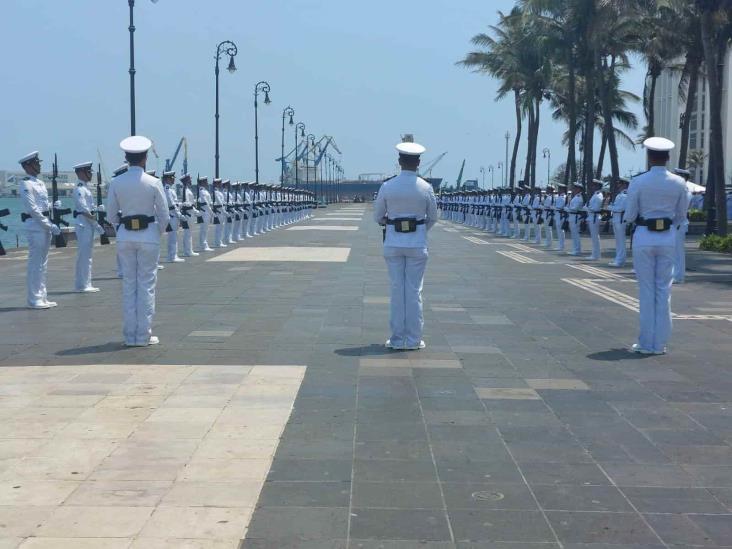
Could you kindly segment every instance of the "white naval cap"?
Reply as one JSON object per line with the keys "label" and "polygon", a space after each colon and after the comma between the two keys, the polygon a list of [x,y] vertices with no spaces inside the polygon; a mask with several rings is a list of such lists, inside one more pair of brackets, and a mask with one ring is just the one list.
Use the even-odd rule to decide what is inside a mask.
{"label": "white naval cap", "polygon": [[674,168],[674,173],[677,175],[689,177],[691,176],[691,172],[689,170],[680,168],[676,168],[675,170]]}
{"label": "white naval cap", "polygon": [[39,157],[39,151],[34,151],[30,153],[19,159],[19,164],[22,164],[21,165],[34,159],[38,159]]}
{"label": "white naval cap", "polygon": [[420,156],[426,151],[425,147],[417,143],[409,142],[402,142],[395,146],[397,150],[401,155],[410,156]]}
{"label": "white naval cap", "polygon": [[643,146],[648,150],[659,152],[669,152],[675,148],[675,144],[670,140],[666,138],[660,137],[652,137],[647,139],[643,142]]}
{"label": "white naval cap", "polygon": [[130,168],[127,164],[123,164],[115,170],[114,169],[113,176],[115,177],[124,173]]}
{"label": "white naval cap", "polygon": [[89,161],[91,162],[85,162],[77,164],[73,167],[74,171],[88,169],[92,168],[93,164],[93,162]]}
{"label": "white naval cap", "polygon": [[164,177],[175,177],[176,173],[175,171],[164,171],[162,175]]}
{"label": "white naval cap", "polygon": [[125,153],[138,154],[147,152],[152,146],[152,141],[146,137],[142,136],[131,136],[124,139],[120,143],[120,147]]}

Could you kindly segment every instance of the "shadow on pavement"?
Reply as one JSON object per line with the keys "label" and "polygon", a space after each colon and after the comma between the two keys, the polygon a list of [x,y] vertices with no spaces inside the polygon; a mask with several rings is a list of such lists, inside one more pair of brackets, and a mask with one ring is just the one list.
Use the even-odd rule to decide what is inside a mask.
{"label": "shadow on pavement", "polygon": [[383,344],[371,344],[366,346],[344,348],[335,350],[335,353],[340,356],[377,356],[390,355],[399,351],[394,351],[386,348]]}
{"label": "shadow on pavement", "polygon": [[632,352],[626,349],[621,348],[619,349],[614,349],[598,352],[587,355],[589,359],[593,360],[611,362],[625,360],[633,360],[631,359],[641,360],[653,357],[655,355],[643,355]]}
{"label": "shadow on pavement", "polygon": [[32,310],[28,307],[0,307],[0,313],[14,312],[26,310]]}
{"label": "shadow on pavement", "polygon": [[127,349],[121,342],[109,342],[103,344],[64,350],[54,353],[58,356],[71,356],[112,352]]}

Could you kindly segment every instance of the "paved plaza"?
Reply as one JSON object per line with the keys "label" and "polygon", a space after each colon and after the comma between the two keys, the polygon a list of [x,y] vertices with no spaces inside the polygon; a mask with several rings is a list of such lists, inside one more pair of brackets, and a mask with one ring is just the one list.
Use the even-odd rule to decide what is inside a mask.
{"label": "paved plaza", "polygon": [[637,288],[630,268],[609,269],[612,242],[604,239],[604,262],[589,262],[443,221],[433,229],[425,287],[425,351],[388,352],[388,282],[381,252],[381,231],[371,220],[371,206],[352,204],[317,210],[317,218],[277,230],[233,247],[170,265],[159,273],[157,312],[153,333],[161,338],[160,346],[128,349],[121,345],[120,281],[115,276],[114,246],[95,247],[95,295],[73,294],[74,248],[50,251],[48,296],[60,306],[48,311],[25,310],[25,252],[12,250],[0,263],[0,549],[678,549],[732,546],[732,259],[690,250],[688,282],[673,289],[674,332],[669,355],[643,357],[626,352],[637,336]]}

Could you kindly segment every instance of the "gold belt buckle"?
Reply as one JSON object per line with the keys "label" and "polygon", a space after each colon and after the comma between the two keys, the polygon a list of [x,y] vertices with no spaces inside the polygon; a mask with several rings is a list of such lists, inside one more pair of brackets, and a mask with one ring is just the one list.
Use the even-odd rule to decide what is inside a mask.
{"label": "gold belt buckle", "polygon": [[140,230],[140,224],[139,219],[132,219],[131,222],[131,226],[132,230]]}
{"label": "gold belt buckle", "polygon": [[657,219],[656,222],[656,230],[659,231],[663,231],[665,227],[664,224],[664,220],[662,219]]}
{"label": "gold belt buckle", "polygon": [[401,221],[401,226],[402,232],[408,232],[410,229],[410,224],[408,220],[406,221]]}

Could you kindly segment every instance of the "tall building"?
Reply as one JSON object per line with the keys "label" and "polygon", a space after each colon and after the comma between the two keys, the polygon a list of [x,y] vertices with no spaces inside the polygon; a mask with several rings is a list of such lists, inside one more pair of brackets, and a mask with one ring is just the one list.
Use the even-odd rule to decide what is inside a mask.
{"label": "tall building", "polygon": [[[672,151],[670,167],[678,166],[679,148],[681,137],[681,120],[686,108],[686,101],[679,96],[680,71],[666,69],[658,80],[654,103],[655,111],[655,127],[656,135],[666,137],[674,141],[678,146]],[[689,154],[693,151],[703,151],[704,162],[696,167],[686,163],[692,174],[693,180],[701,184],[705,184],[710,150],[709,107],[708,85],[705,77],[700,77],[694,109],[691,115],[689,139]],[[730,63],[730,50],[728,50],[723,69],[723,85],[722,118],[726,179],[725,183],[729,184],[732,179],[732,119],[732,95],[729,91],[732,80],[732,63]],[[681,64],[684,60],[680,60],[677,64]]]}

